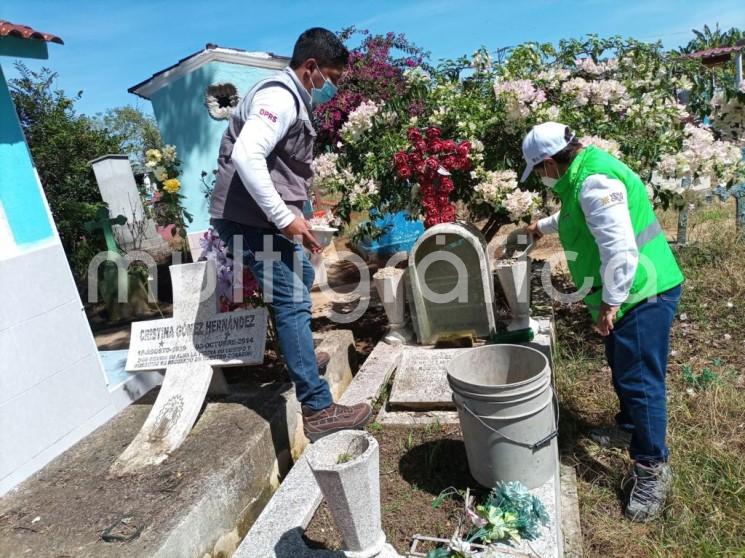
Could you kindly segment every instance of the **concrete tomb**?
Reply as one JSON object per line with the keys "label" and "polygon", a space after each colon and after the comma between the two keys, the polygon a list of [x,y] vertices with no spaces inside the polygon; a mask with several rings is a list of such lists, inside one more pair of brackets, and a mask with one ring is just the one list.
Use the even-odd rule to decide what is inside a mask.
{"label": "concrete tomb", "polygon": [[227,366],[262,363],[264,356],[267,319],[266,309],[261,308],[221,314],[217,313],[215,294],[216,273],[212,262],[200,262],[170,267],[175,295],[172,319],[133,323],[127,370],[132,371],[166,368],[165,378],[156,402],[142,429],[112,467],[111,472],[117,475],[128,473],[163,461],[183,442],[195,422],[213,377],[213,366]]}

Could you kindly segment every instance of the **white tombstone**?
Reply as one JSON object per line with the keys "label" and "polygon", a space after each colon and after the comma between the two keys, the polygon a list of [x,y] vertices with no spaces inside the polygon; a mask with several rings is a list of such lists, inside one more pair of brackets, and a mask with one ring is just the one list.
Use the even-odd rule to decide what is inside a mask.
{"label": "white tombstone", "polygon": [[494,297],[494,287],[484,239],[478,230],[468,225],[451,223],[437,225],[429,229],[417,240],[409,256],[409,274],[411,294],[409,301],[417,337],[421,344],[434,344],[439,337],[452,333],[474,333],[479,337],[488,337],[495,332]]}
{"label": "white tombstone", "polygon": [[131,473],[148,466],[160,463],[179,447],[195,422],[212,379],[214,366],[231,366],[263,363],[268,312],[263,308],[218,314],[215,297],[216,273],[212,261],[197,262],[170,267],[174,293],[173,318],[133,323],[127,370],[132,371],[159,369],[165,368],[165,378],[155,403],[140,432],[112,466],[111,472],[116,475]]}
{"label": "white tombstone", "polygon": [[96,159],[91,162],[103,201],[108,205],[110,216],[115,217],[122,214],[127,220],[126,224],[113,226],[114,232],[121,247],[127,250],[142,250],[168,253],[169,249],[167,242],[157,233],[155,223],[145,212],[128,157],[127,155],[106,155]]}

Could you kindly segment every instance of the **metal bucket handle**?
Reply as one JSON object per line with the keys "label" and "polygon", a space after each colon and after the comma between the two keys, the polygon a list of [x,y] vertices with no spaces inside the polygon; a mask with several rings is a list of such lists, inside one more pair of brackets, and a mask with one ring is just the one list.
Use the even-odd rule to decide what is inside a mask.
{"label": "metal bucket handle", "polygon": [[462,403],[465,410],[485,427],[505,439],[517,445],[534,450],[541,448],[548,443],[554,438],[558,436],[558,427],[560,414],[557,394],[554,388],[552,386],[552,403],[554,404],[555,414],[555,426],[553,431],[540,440],[532,444],[527,443],[515,440],[487,424],[482,419],[482,417],[474,413],[468,406],[464,399]]}

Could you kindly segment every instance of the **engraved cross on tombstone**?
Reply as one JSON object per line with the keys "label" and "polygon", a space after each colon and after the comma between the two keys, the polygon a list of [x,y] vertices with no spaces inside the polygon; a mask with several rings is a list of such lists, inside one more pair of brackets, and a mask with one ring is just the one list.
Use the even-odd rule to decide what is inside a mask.
{"label": "engraved cross on tombstone", "polygon": [[192,263],[170,267],[174,295],[173,318],[133,323],[126,370],[137,371],[165,369],[165,378],[153,407],[139,433],[112,466],[110,472],[115,475],[131,473],[148,466],[160,463],[181,445],[195,422],[213,377],[213,366],[231,366],[263,363],[266,336],[267,314],[265,307],[224,313],[217,313],[215,293],[216,272],[212,261]]}

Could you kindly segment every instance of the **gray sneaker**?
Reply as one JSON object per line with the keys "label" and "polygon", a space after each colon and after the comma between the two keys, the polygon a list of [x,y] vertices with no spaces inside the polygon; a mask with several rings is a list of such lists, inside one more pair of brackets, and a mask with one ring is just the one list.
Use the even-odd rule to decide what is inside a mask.
{"label": "gray sneaker", "polygon": [[660,463],[653,466],[647,466],[639,463],[635,463],[630,475],[624,482],[623,487],[625,491],[630,486],[629,496],[625,514],[628,519],[638,522],[647,522],[652,521],[660,517],[664,510],[666,501],[672,488],[672,472],[668,463]]}

